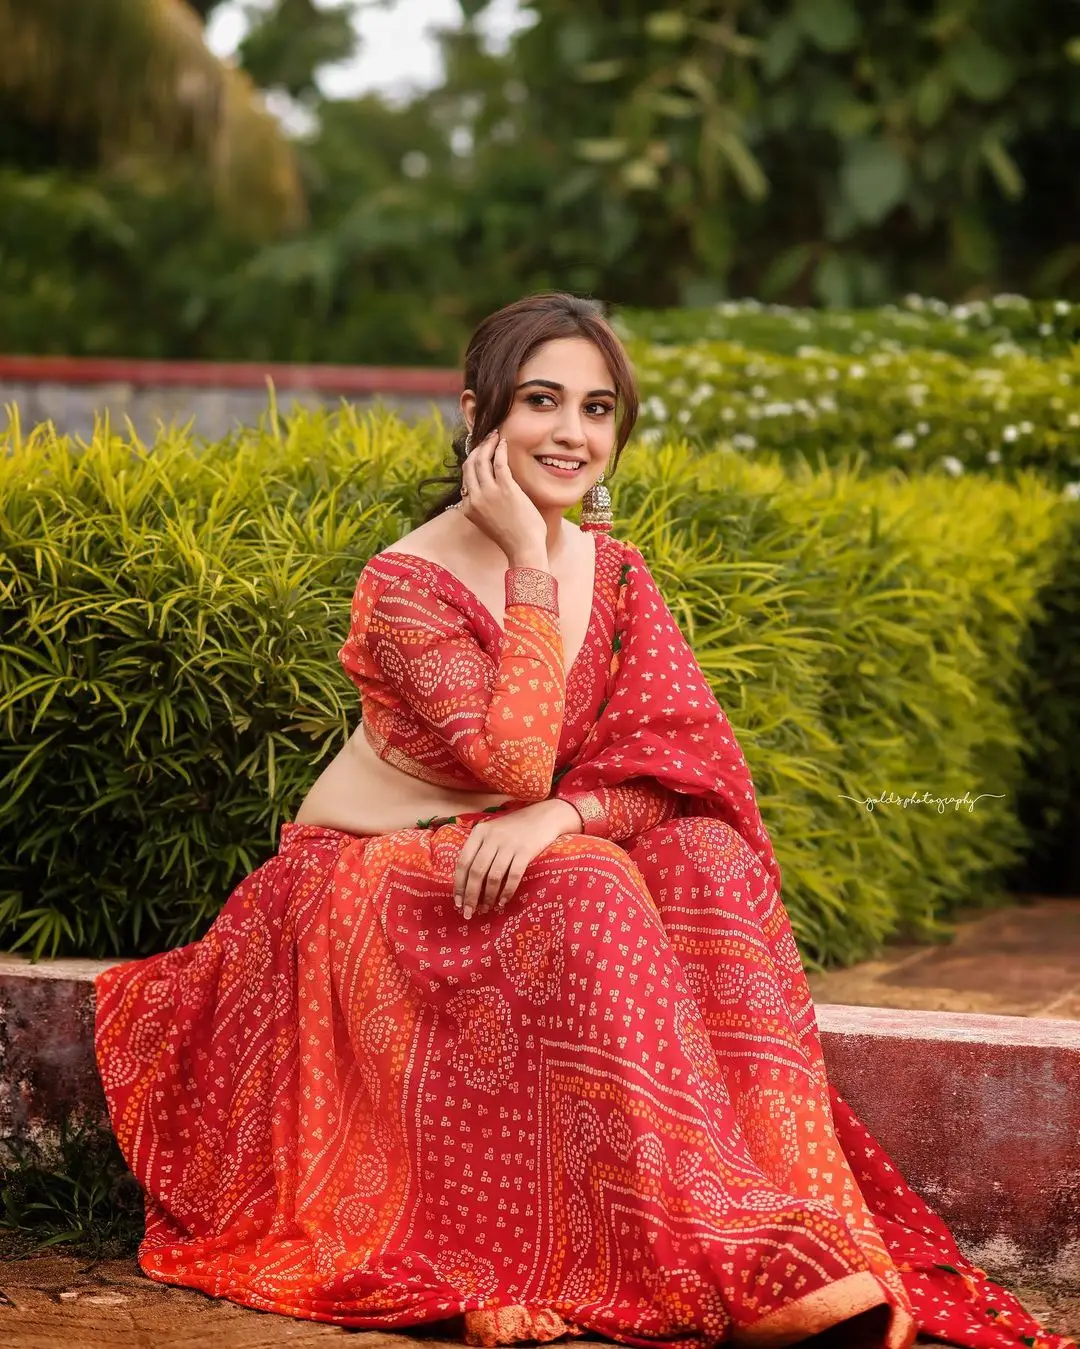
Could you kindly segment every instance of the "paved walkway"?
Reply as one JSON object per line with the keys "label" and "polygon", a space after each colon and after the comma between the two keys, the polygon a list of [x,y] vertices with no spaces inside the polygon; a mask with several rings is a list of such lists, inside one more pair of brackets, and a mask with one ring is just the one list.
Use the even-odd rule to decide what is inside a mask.
{"label": "paved walkway", "polygon": [[[267,1349],[284,1344],[294,1349],[324,1349],[329,1340],[351,1336],[356,1349],[461,1349],[461,1340],[445,1341],[430,1335],[360,1331],[253,1310],[191,1290],[162,1285],[143,1277],[134,1260],[100,1262],[96,1267],[70,1256],[44,1255],[10,1263],[0,1269],[0,1343],[24,1349],[238,1349]],[[1070,1336],[1080,1334],[1080,1294],[1016,1286],[1012,1289],[1043,1324]],[[612,1342],[604,1340],[571,1339],[557,1342],[575,1349]]]}
{"label": "paved walkway", "polygon": [[809,978],[815,1002],[1080,1020],[1080,898],[1024,897],[1016,906],[989,912],[969,912],[959,920],[956,938],[947,946],[892,945],[880,959]]}

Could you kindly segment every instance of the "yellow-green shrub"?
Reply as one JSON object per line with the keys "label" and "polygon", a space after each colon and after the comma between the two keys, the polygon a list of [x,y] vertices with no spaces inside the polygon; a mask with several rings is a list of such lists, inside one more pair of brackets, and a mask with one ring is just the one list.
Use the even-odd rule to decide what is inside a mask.
{"label": "yellow-green shrub", "polygon": [[[443,429],[348,410],[299,414],[206,446],[169,432],[148,448],[103,428],[85,448],[42,429],[8,444],[0,465],[0,584],[6,624],[0,651],[0,945],[51,954],[145,954],[201,935],[239,878],[271,854],[278,830],[357,719],[356,693],[336,664],[356,576],[368,557],[404,533],[423,511],[412,484],[438,468],[446,453]],[[809,961],[853,961],[901,925],[927,933],[957,904],[1000,897],[1002,873],[1022,855],[1026,835],[1014,808],[1024,780],[1024,645],[1039,595],[1058,564],[1075,509],[1029,476],[1015,484],[793,471],[675,442],[626,453],[614,489],[618,535],[640,546],[744,745],[785,878],[785,899]],[[971,813],[855,804],[882,792],[994,793]]]}

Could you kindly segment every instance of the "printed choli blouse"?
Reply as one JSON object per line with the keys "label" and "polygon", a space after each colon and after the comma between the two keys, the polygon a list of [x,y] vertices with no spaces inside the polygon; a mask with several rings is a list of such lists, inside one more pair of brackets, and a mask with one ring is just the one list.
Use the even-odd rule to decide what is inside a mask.
{"label": "printed choli blouse", "polygon": [[[364,732],[377,757],[414,777],[437,786],[501,793],[531,803],[553,798],[569,801],[581,817],[583,833],[620,843],[680,814],[680,796],[648,778],[579,792],[552,790],[561,751],[567,762],[565,727],[568,688],[599,661],[603,635],[596,630],[604,608],[613,624],[614,590],[624,551],[620,541],[602,535],[597,541],[596,577],[589,633],[569,673],[565,670],[556,578],[550,572],[528,567],[509,567],[505,574],[505,616],[502,630],[471,592],[443,567],[405,553],[380,553],[363,568],[353,597],[349,635],[338,653],[342,666],[360,692]],[[578,718],[589,717],[588,707],[578,709]]]}

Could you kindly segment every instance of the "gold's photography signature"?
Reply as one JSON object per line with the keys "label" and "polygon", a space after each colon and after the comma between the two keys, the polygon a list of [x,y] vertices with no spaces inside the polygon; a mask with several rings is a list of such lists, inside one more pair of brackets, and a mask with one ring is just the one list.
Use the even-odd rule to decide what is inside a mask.
{"label": "gold's photography signature", "polygon": [[877,797],[858,798],[841,793],[839,798],[854,801],[871,813],[879,804],[898,805],[905,809],[910,806],[933,806],[941,814],[950,807],[955,811],[965,807],[969,813],[973,813],[976,803],[985,798],[1004,799],[1005,794],[982,793],[973,797],[968,790],[962,797],[948,796],[937,796],[927,791],[906,796],[902,796],[892,791],[884,791]]}

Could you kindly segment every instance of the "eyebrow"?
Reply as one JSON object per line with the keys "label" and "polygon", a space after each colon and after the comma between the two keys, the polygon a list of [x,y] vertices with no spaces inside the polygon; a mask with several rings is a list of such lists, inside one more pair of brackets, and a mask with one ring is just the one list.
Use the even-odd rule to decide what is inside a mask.
{"label": "eyebrow", "polygon": [[[561,393],[565,393],[565,386],[557,382],[545,379],[536,378],[524,382],[516,387],[515,392],[532,385],[539,385]],[[616,397],[615,391],[608,389],[596,389],[588,392],[585,397],[607,396],[612,398]]]}

